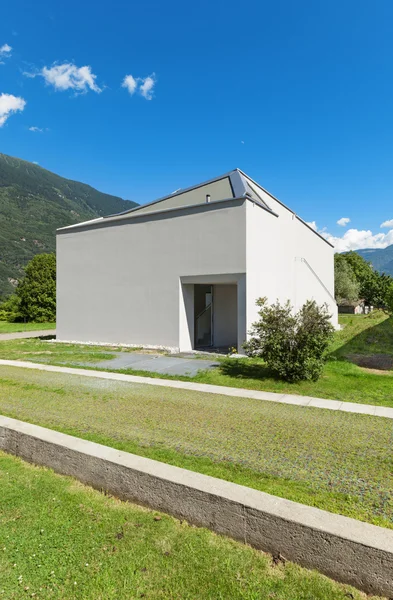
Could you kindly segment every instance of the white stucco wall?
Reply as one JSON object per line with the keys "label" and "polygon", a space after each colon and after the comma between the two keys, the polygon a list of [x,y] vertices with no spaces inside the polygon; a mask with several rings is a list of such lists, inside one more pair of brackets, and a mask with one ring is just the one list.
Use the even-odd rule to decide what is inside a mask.
{"label": "white stucco wall", "polygon": [[334,299],[334,272],[333,249],[303,223],[289,210],[254,183],[249,183],[277,216],[246,199],[210,204],[205,203],[160,214],[142,214],[138,212],[109,221],[101,220],[82,227],[65,228],[57,235],[57,335],[60,340],[170,347],[174,349],[191,350],[194,342],[193,302],[194,284],[215,284],[215,344],[222,346],[236,343],[235,321],[231,316],[237,308],[237,337],[239,350],[248,330],[257,317],[256,298],[266,295],[269,302],[290,300],[297,310],[307,299],[314,299],[320,304],[327,303],[333,316],[332,321],[337,325],[337,309]]}
{"label": "white stucco wall", "polygon": [[[181,343],[187,345],[190,336],[186,329],[190,308],[182,306],[183,291],[180,281],[181,277],[216,274],[244,273],[246,266],[246,200],[234,200],[224,204],[206,205],[155,216],[150,215],[113,222],[105,226],[89,226],[85,228],[64,230],[57,235],[58,280],[57,285],[57,334],[59,339],[68,340],[162,346],[178,348]],[[185,291],[186,296],[192,292],[189,286]]]}
{"label": "white stucco wall", "polygon": [[303,223],[289,210],[261,189],[256,187],[258,193],[279,217],[275,217],[249,201],[246,209],[247,215],[247,330],[257,318],[257,308],[254,300],[265,295],[270,303],[278,299],[282,302],[290,300],[295,309],[299,309],[306,300],[313,299],[319,304],[327,303],[332,317],[332,323],[337,327],[337,308],[334,298],[334,249]]}
{"label": "white stucco wall", "polygon": [[295,223],[295,247],[296,255],[294,279],[295,279],[295,295],[293,301],[296,308],[300,308],[306,300],[313,299],[319,304],[327,304],[332,317],[333,324],[337,327],[338,319],[338,312],[337,305],[334,299],[334,249],[318,237],[313,231],[296,218]]}

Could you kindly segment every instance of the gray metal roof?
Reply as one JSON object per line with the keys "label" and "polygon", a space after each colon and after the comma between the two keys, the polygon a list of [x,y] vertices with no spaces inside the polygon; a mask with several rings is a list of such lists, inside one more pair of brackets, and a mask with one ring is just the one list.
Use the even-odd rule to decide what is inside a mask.
{"label": "gray metal roof", "polygon": [[[68,229],[77,228],[95,222],[110,220],[116,220],[133,216],[138,217],[138,210],[157,205],[164,201],[221,180],[228,178],[232,192],[232,197],[213,201],[212,204],[218,204],[235,199],[248,199],[276,217],[278,216],[263,198],[248,184],[248,180],[291,213],[301,222],[312,231],[326,243],[332,247],[335,247],[316,231],[312,228],[292,210],[277,198],[241,170],[237,168],[226,173],[214,178],[192,186],[182,189],[181,188],[170,194],[148,203],[135,207],[123,212],[110,215],[86,222],[68,226],[60,229]],[[190,208],[192,205],[185,205],[182,207],[164,209],[159,206],[155,207],[158,209],[146,214],[156,214],[160,212],[170,212],[184,208]]]}
{"label": "gray metal roof", "polygon": [[238,169],[235,169],[229,172],[212,179],[203,182],[183,189],[181,188],[170,194],[162,197],[149,203],[135,207],[117,214],[108,215],[106,218],[128,214],[136,212],[140,209],[155,205],[169,199],[221,180],[227,178],[229,179],[230,184],[232,191],[232,197],[234,198],[249,197],[258,203],[262,204],[265,209],[270,210],[271,209],[264,200],[257,195],[248,185],[243,172]]}

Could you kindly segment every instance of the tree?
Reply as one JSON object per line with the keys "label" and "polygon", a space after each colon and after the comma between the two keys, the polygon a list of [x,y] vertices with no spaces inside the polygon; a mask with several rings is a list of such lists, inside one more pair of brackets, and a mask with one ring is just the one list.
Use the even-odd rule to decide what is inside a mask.
{"label": "tree", "polygon": [[339,255],[335,255],[335,277],[336,275],[336,265],[340,262],[346,262],[351,268],[360,287],[359,292],[359,297],[365,300],[367,304],[377,307],[382,308],[386,307],[386,294],[390,284],[393,280],[389,275],[375,271],[371,264],[354,251]]}
{"label": "tree", "polygon": [[361,289],[362,296],[369,304],[379,308],[384,308],[386,304],[386,295],[389,285],[392,281],[391,277],[383,273],[381,274],[376,271],[374,271],[366,277],[362,282]]}
{"label": "tree", "polygon": [[390,313],[388,314],[393,315],[393,282],[392,280],[387,288],[385,296],[385,300],[386,310]]}
{"label": "tree", "polygon": [[353,302],[359,299],[360,289],[360,285],[356,278],[355,274],[352,268],[345,258],[345,255],[339,254],[335,254],[334,260],[335,264],[335,298],[338,303],[345,301]]}
{"label": "tree", "polygon": [[16,290],[16,294],[19,300],[19,311],[22,317],[29,321],[42,322],[51,321],[55,321],[56,315],[56,257],[53,252],[52,254],[38,254],[28,263],[25,269],[25,277],[18,286]]}
{"label": "tree", "polygon": [[20,302],[18,296],[14,293],[1,303],[0,308],[0,320],[5,321],[14,322],[23,321],[23,318],[20,312]]}
{"label": "tree", "polygon": [[293,382],[303,380],[317,380],[322,372],[325,359],[325,353],[335,330],[330,322],[330,316],[326,306],[319,306],[313,301],[307,301],[299,311],[295,314],[289,301],[282,306],[278,301],[269,307],[266,298],[259,298],[256,303],[260,308],[258,312],[259,320],[252,325],[250,340],[243,345],[248,356],[262,358],[270,369],[286,381]]}

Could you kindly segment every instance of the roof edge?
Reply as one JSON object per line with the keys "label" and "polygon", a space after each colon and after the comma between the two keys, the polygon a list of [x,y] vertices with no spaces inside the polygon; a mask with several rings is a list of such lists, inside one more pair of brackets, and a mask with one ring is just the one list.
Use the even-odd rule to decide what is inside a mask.
{"label": "roof edge", "polygon": [[130,214],[129,219],[136,219],[143,218],[148,219],[154,216],[179,211],[183,211],[187,209],[193,209],[208,208],[217,205],[219,205],[234,201],[248,201],[262,209],[269,214],[277,218],[279,217],[279,215],[268,209],[249,196],[242,196],[238,197],[217,200],[206,203],[193,204],[159,210],[146,213],[131,215],[132,210],[126,213],[122,213],[104,218],[97,219],[57,229],[57,232],[70,232],[76,229],[92,226],[110,223],[117,223],[127,219],[127,214]]}
{"label": "roof edge", "polygon": [[327,243],[328,245],[334,249],[336,247],[332,244],[317,231],[314,229],[305,221],[300,217],[297,214],[293,213],[296,218],[309,229],[314,233],[321,239]]}
{"label": "roof edge", "polygon": [[147,203],[122,212],[109,215],[104,218],[108,218],[129,213],[136,212],[142,208],[148,207],[161,202],[168,199],[181,195],[188,192],[221,180],[227,178],[230,180],[230,184],[234,195],[233,199],[237,197],[238,195],[235,190],[231,178],[235,171],[239,171],[239,169],[235,169],[216,177],[194,185],[190,186],[186,188],[181,188],[172,193]]}
{"label": "roof edge", "polygon": [[93,219],[79,223],[77,223],[66,226],[59,228],[56,229],[56,231],[60,231],[63,230],[76,228],[80,226],[84,226],[89,224],[101,221],[105,220],[104,219],[104,217],[100,217]]}
{"label": "roof edge", "polygon": [[60,232],[87,227],[90,225],[94,226],[109,223],[115,223],[130,219],[136,219],[143,218],[148,219],[154,216],[189,209],[208,208],[220,204],[224,204],[233,201],[244,201],[249,198],[243,197],[238,197],[236,198],[230,198],[212,201],[208,203],[191,204],[182,206],[168,208],[150,212],[149,213],[131,214],[134,211],[128,211],[125,213],[121,213],[102,218],[89,221],[57,229],[56,231]]}
{"label": "roof edge", "polygon": [[323,240],[330,246],[334,249],[334,246],[320,234],[314,229],[309,226],[306,221],[305,221],[300,217],[291,209],[280,200],[263,187],[257,182],[250,177],[244,172],[239,169],[237,169],[240,173],[261,189],[273,199],[279,203],[282,207],[286,209],[292,214],[309,229],[315,233],[319,237]]}

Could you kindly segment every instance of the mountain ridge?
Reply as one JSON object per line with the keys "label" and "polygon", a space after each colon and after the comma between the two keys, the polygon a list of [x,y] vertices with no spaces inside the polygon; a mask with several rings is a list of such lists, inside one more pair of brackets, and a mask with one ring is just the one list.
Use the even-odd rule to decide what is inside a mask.
{"label": "mountain ridge", "polygon": [[134,207],[137,203],[101,192],[87,184],[64,178],[36,164],[0,153],[0,295],[5,296],[12,292],[23,274],[23,268],[35,254],[55,251],[56,229],[62,227],[98,217],[121,212]]}
{"label": "mountain ridge", "polygon": [[360,249],[356,251],[360,256],[371,263],[376,271],[387,274],[393,276],[393,244],[383,249]]}

